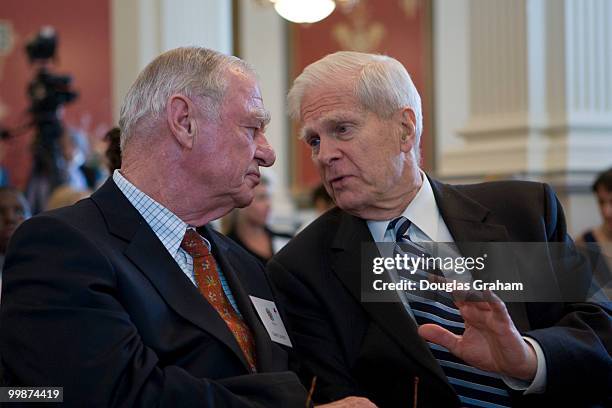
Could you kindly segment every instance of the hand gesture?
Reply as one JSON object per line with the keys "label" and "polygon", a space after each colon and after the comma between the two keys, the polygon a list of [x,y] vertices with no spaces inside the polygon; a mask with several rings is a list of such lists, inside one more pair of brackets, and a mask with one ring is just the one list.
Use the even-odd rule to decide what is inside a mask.
{"label": "hand gesture", "polygon": [[419,327],[418,332],[425,339],[446,348],[453,354],[472,366],[488,371],[527,381],[533,380],[537,367],[537,359],[534,348],[522,338],[511,319],[504,303],[491,291],[485,293],[485,299],[477,301],[469,300],[456,300],[455,302],[465,322],[465,330],[463,335],[457,335],[435,324],[425,324]]}
{"label": "hand gesture", "polygon": [[366,398],[352,396],[334,402],[322,405],[318,405],[315,407],[328,408],[377,408],[377,406]]}

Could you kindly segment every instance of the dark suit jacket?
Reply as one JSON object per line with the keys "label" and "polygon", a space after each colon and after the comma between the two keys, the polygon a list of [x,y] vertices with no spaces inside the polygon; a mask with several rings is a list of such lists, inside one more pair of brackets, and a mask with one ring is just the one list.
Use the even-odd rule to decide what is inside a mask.
{"label": "dark suit jacket", "polygon": [[[309,384],[313,376],[318,376],[314,402],[330,401],[350,395],[363,395],[382,407],[412,407],[415,377],[419,378],[418,407],[455,407],[459,401],[438,364],[417,332],[416,325],[400,303],[360,302],[361,243],[373,241],[366,222],[334,208],[309,226],[270,261],[268,271],[288,324],[293,341],[298,370],[304,383]],[[580,406],[599,403],[609,398],[612,385],[612,323],[609,310],[593,304],[529,303],[509,303],[508,308],[519,330],[536,339],[543,348],[547,364],[547,387],[545,395],[517,397],[514,405]],[[537,242],[568,240],[562,208],[547,185],[523,182],[501,182],[454,187],[431,180],[435,198],[443,218],[456,242],[512,241]]]}
{"label": "dark suit jacket", "polygon": [[89,199],[82,200],[74,206],[36,216],[21,226],[10,243],[5,266],[0,322],[0,348],[6,384],[25,386],[63,386],[66,406],[275,407],[303,407],[306,393],[294,373],[287,372],[287,358],[284,350],[270,340],[247,295],[273,300],[262,265],[230,240],[208,228],[202,228],[200,232],[211,240],[214,255],[227,278],[242,314],[254,333],[257,350],[258,374],[249,374],[245,359],[237,343],[225,323],[184,274],[145,221],[110,179]]}

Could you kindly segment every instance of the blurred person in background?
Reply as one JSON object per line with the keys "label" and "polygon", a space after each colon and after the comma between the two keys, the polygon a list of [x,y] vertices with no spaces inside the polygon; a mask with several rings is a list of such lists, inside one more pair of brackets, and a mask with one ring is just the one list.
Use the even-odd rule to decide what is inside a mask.
{"label": "blurred person in background", "polygon": [[596,197],[599,206],[602,222],[599,226],[586,231],[576,239],[576,243],[587,250],[587,255],[593,269],[597,282],[606,292],[607,296],[612,296],[612,287],[611,282],[612,272],[612,168],[609,168],[598,175],[592,186],[592,189]]}
{"label": "blurred person in background", "polygon": [[9,184],[8,172],[3,164],[3,160],[5,155],[6,149],[6,141],[10,136],[10,132],[2,126],[2,120],[5,116],[7,111],[6,105],[5,105],[0,98],[0,186],[8,186]]}
{"label": "blurred person in background", "polygon": [[[0,125],[0,163],[2,163],[5,156],[7,146],[6,145],[6,140],[9,136],[7,131],[6,134]],[[0,187],[10,186],[9,172],[3,164],[0,164]]]}
{"label": "blurred person in background", "polygon": [[0,293],[1,295],[2,277],[2,271],[6,250],[10,239],[18,226],[30,216],[30,211],[28,203],[21,191],[11,187],[0,187]]}
{"label": "blurred person in background", "polygon": [[269,218],[271,211],[271,187],[270,179],[264,176],[261,180],[261,182],[254,190],[254,198],[251,204],[244,208],[236,209],[226,217],[222,225],[225,234],[249,252],[264,264],[293,237],[289,234],[283,233],[272,230],[268,224]]}
{"label": "blurred person in background", "polygon": [[310,212],[303,220],[299,228],[297,229],[296,234],[300,232],[307,226],[324,213],[335,206],[335,204],[333,200],[326,190],[323,184],[319,184],[311,193],[311,202],[314,212]]}
{"label": "blurred person in background", "polygon": [[121,168],[121,159],[120,136],[120,130],[118,127],[114,127],[105,134],[104,139],[107,143],[107,147],[105,151],[106,165],[108,169],[111,174],[117,169]]}
{"label": "blurred person in background", "polygon": [[15,188],[11,187],[0,187],[0,267],[3,261],[5,253],[10,239],[18,226],[30,216],[30,208],[22,192]]}
{"label": "blurred person in background", "polygon": [[312,194],[312,198],[313,206],[317,214],[317,217],[335,206],[335,204],[333,200],[327,192],[323,184],[321,184],[313,190]]}
{"label": "blurred person in background", "polygon": [[592,186],[592,189],[596,196],[598,203],[602,219],[602,224],[583,233],[577,240],[577,242],[586,242],[601,243],[612,242],[612,167],[599,174]]}
{"label": "blurred person in background", "polygon": [[88,187],[88,182],[85,171],[83,169],[89,149],[87,138],[84,134],[76,130],[67,128],[60,139],[60,144],[62,156],[64,163],[64,179],[66,184],[76,189],[84,189]]}
{"label": "blurred person in background", "polygon": [[88,197],[91,195],[92,191],[88,189],[77,189],[72,187],[68,185],[63,185],[56,188],[50,196],[45,209],[47,211],[63,207],[69,206],[74,204],[80,200]]}
{"label": "blurred person in background", "polygon": [[104,177],[105,173],[101,168],[95,152],[90,149],[90,142],[87,134],[80,129],[66,127],[63,132],[58,142],[60,152],[55,164],[58,171],[58,179],[48,177],[43,174],[33,174],[28,186],[26,195],[34,214],[47,209],[47,204],[52,194],[58,187],[67,185],[78,191],[92,190],[98,187]]}
{"label": "blurred person in background", "polygon": [[64,168],[65,174],[65,184],[69,185],[76,190],[83,190],[94,189],[98,187],[106,174],[105,169],[102,168],[102,164],[98,154],[91,146],[90,136],[82,130],[69,128],[64,133],[60,141],[63,158],[65,162]]}

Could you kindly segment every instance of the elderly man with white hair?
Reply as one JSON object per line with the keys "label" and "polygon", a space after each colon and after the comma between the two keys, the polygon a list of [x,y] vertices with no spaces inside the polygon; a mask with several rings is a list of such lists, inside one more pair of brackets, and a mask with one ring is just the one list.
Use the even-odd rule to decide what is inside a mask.
{"label": "elderly man with white hair", "polygon": [[[367,287],[372,270],[372,255],[365,250],[367,244],[389,242],[391,247],[425,257],[425,249],[435,242],[455,242],[460,250],[469,242],[548,242],[569,243],[562,208],[549,185],[512,181],[463,186],[453,186],[438,182],[419,168],[419,143],[423,128],[420,97],[405,68],[393,57],[340,51],[311,64],[296,79],[288,97],[290,113],[301,124],[301,137],[312,150],[312,158],[325,186],[337,206],[309,225],[268,263],[268,271],[294,342],[293,352],[303,381],[316,383],[314,402],[325,402],[351,395],[361,395],[381,407],[601,406],[610,403],[612,386],[612,321],[609,307],[592,303],[503,303],[494,294],[474,303],[433,290],[430,298],[407,287],[375,298]],[[554,264],[543,262],[530,278],[547,288],[559,283],[580,290],[580,285],[567,284],[567,280],[583,283],[584,274],[554,276]],[[442,272],[433,268],[420,282],[436,282]],[[401,283],[390,268],[389,275],[375,275],[392,283]]]}
{"label": "elderly man with white hair", "polygon": [[[252,69],[242,60],[199,47],[168,50],[144,68],[126,95],[120,114],[122,165],[96,193],[74,205],[39,215],[24,223],[13,236],[6,258],[0,321],[0,346],[4,384],[14,387],[63,387],[64,406],[89,407],[304,407],[308,395],[295,374],[288,371],[285,347],[290,345],[261,264],[236,244],[206,225],[237,207],[249,205],[260,179],[260,167],[272,166],[276,156],[265,138],[264,127],[269,119]],[[333,406],[373,406],[363,398],[347,398]]]}

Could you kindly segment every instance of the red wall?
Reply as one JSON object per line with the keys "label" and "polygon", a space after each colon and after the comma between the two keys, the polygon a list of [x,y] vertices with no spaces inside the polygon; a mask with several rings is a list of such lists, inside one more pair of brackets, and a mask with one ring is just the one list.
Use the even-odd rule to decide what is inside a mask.
{"label": "red wall", "polygon": [[[25,114],[28,104],[25,88],[35,73],[29,65],[24,49],[24,45],[32,34],[38,31],[42,25],[52,25],[59,35],[59,47],[56,53],[57,61],[54,72],[72,74],[73,84],[81,96],[75,101],[67,106],[65,120],[68,125],[78,127],[85,123],[85,128],[92,134],[99,134],[108,129],[112,120],[111,107],[110,0],[0,0],[0,20],[9,21],[12,25],[15,37],[15,42],[12,50],[8,56],[2,58],[0,76],[0,101],[7,110],[5,117],[0,119],[0,123],[6,127],[14,127],[28,119]],[[9,169],[12,184],[24,188],[29,174],[31,163],[29,146],[32,135],[26,134],[5,143],[2,164]]]}

